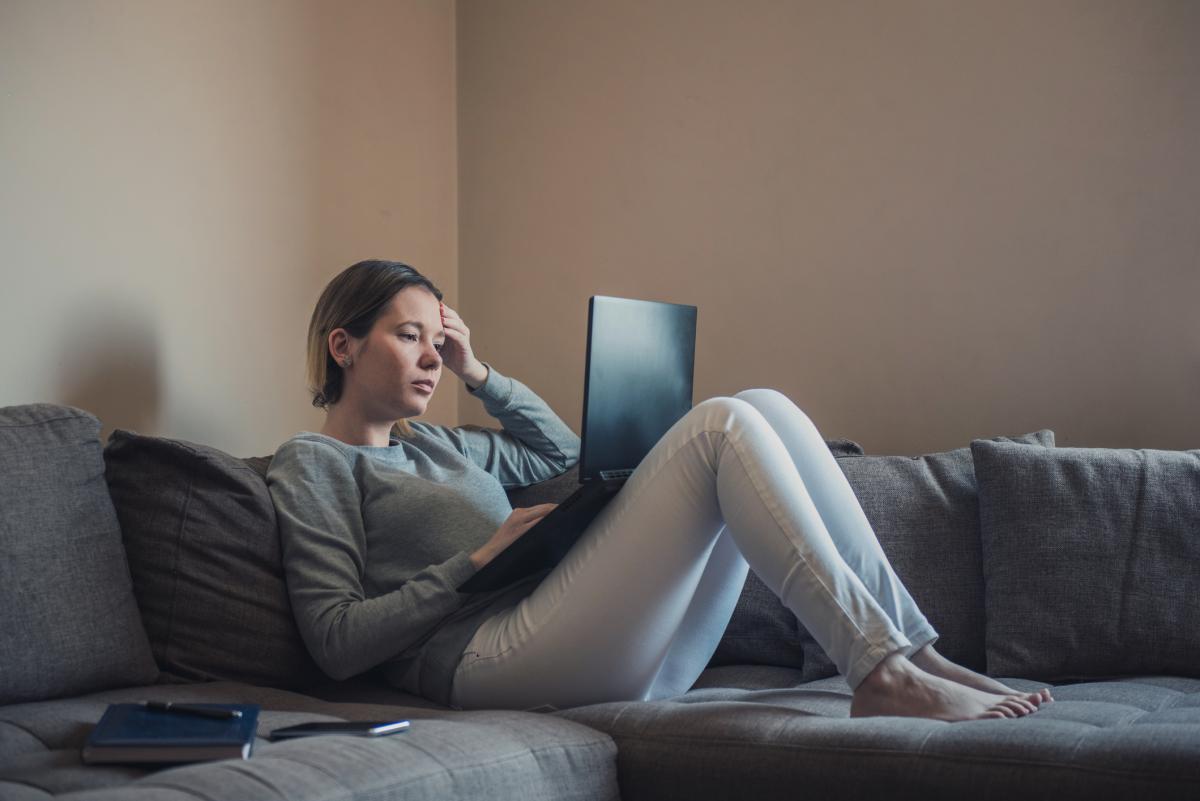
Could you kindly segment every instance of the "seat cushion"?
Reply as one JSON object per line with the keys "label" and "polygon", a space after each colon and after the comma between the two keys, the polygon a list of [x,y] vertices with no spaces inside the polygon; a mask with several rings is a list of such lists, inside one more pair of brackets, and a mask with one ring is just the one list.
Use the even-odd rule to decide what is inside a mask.
{"label": "seat cushion", "polygon": [[[960,799],[966,797],[1044,799],[1200,798],[1200,679],[1153,677],[1054,686],[1055,702],[1024,718],[947,723],[925,719],[895,717],[849,718],[851,691],[840,676],[794,686],[802,672],[758,667],[727,667],[709,670],[689,693],[665,702],[604,704],[563,711],[558,715],[609,732],[617,742],[623,801],[750,798],[760,801],[806,797],[826,799]],[[1016,688],[1031,690],[1041,685],[1019,679],[1004,679]]]}
{"label": "seat cushion", "polygon": [[987,616],[987,671],[1053,680],[1147,673],[1200,676],[1200,497],[1200,452],[1093,448],[1031,449],[993,442],[972,443],[979,484]]}
{"label": "seat cushion", "polygon": [[159,667],[179,677],[195,680],[231,680],[300,690],[325,678],[310,657],[294,621],[285,584],[275,511],[263,477],[264,458],[240,459],[213,447],[116,429],[104,449],[108,485],[120,519],[136,596]]}
{"label": "seat cushion", "polygon": [[[614,742],[606,735],[562,718],[519,712],[450,712],[390,705],[324,702],[294,692],[223,682],[110,690],[84,697],[0,708],[0,798],[14,801],[61,798],[82,801],[148,801],[211,798],[248,800],[285,798],[295,801],[359,798],[530,800],[591,799],[614,801],[618,798]],[[145,700],[256,703],[262,706],[253,753],[249,760],[227,760],[151,770],[137,766],[91,766],[81,763],[80,748],[108,704]],[[328,720],[373,720],[403,718],[414,721],[408,731],[384,738],[320,737],[271,743],[265,737],[272,729],[305,722]]]}
{"label": "seat cushion", "polygon": [[99,438],[100,420],[83,410],[49,403],[0,408],[0,577],[0,703],[51,698],[108,687],[153,682],[158,674],[135,603],[118,521],[106,486]]}

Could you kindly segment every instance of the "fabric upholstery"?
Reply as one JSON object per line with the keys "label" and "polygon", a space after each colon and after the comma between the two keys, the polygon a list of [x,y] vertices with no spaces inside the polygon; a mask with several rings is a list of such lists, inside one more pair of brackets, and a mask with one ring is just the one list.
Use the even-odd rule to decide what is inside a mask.
{"label": "fabric upholstery", "polygon": [[157,662],[163,670],[190,680],[234,680],[287,688],[302,688],[324,678],[308,654],[296,627],[286,589],[275,511],[261,471],[266,465],[261,457],[243,461],[210,446],[117,430],[112,433],[104,453],[108,486],[123,530],[135,593]]}
{"label": "fabric upholstery", "polygon": [[1200,676],[1200,472],[1200,451],[1131,450],[1093,448],[1033,449],[982,441],[971,444],[979,482],[987,616],[987,663],[989,672],[1054,679],[1152,673]]}
{"label": "fabric upholstery", "polygon": [[[614,745],[607,735],[553,716],[504,711],[461,713],[374,703],[329,703],[292,692],[226,682],[130,688],[52,702],[19,704],[0,708],[0,798],[76,801],[168,801],[204,799],[340,801],[351,798],[464,799],[527,801],[568,799],[614,801],[618,798]],[[143,700],[256,703],[262,706],[252,758],[152,769],[135,766],[89,766],[81,763],[80,748],[108,704]],[[312,721],[389,719],[412,719],[410,730],[384,738],[327,737],[275,742],[265,739],[272,729]]]}
{"label": "fabric upholstery", "polygon": [[[978,500],[970,447],[920,456],[871,456],[833,452],[896,572],[940,636],[935,647],[947,658],[977,670],[985,669],[985,628],[983,574],[979,538]],[[805,682],[838,674],[835,666],[810,634],[751,570],[726,638],[741,637],[741,647],[732,648],[723,640],[711,664],[768,664],[800,668]],[[1048,429],[1012,438],[1001,437],[996,440],[1053,448],[1055,435]]]}
{"label": "fabric upholstery", "polygon": [[158,675],[134,600],[118,521],[106,489],[99,437],[100,420],[83,410],[49,403],[0,408],[0,580],[0,703],[46,699],[114,686],[151,683]]}
{"label": "fabric upholstery", "polygon": [[[802,671],[775,668],[738,666],[710,669],[691,692],[670,701],[610,703],[567,710],[557,714],[612,734],[617,743],[623,801],[660,801],[744,798],[765,801],[801,797],[827,799],[1015,799],[1194,799],[1200,796],[1200,679],[1153,677],[1053,686],[1055,702],[1024,718],[952,722],[903,717],[848,718],[852,692],[840,676],[793,687]],[[1018,689],[1032,690],[1045,684],[1004,678]]]}

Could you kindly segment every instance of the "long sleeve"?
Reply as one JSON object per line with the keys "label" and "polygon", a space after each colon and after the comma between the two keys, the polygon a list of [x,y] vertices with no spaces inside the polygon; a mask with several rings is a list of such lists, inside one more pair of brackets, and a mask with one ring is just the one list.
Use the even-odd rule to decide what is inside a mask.
{"label": "long sleeve", "polygon": [[502,430],[473,427],[450,428],[419,423],[412,424],[420,433],[446,443],[496,478],[505,489],[527,486],[559,475],[579,461],[580,439],[540,397],[521,382],[501,374],[488,364],[489,373],[485,383],[470,393],[482,401],[487,412],[501,423]]}
{"label": "long sleeve", "polygon": [[455,588],[476,571],[464,550],[444,561],[419,571],[388,592],[369,599],[364,592],[368,546],[362,508],[362,493],[346,455],[330,444],[292,439],[277,452],[266,478],[277,511],[288,589],[299,630],[316,663],[329,675],[338,680],[363,672],[421,642],[449,615],[462,606],[464,598]]}

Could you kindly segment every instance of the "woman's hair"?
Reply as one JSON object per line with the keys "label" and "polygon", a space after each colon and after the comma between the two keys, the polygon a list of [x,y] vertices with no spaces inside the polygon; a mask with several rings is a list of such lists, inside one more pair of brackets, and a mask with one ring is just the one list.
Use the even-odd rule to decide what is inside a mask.
{"label": "woman's hair", "polygon": [[[307,344],[307,378],[313,406],[324,409],[338,402],[342,395],[344,383],[344,370],[329,353],[328,336],[334,329],[343,328],[352,336],[360,339],[366,337],[393,297],[402,290],[412,286],[423,287],[441,301],[442,293],[431,281],[410,266],[399,262],[378,260],[365,260],[350,266],[330,281],[318,300],[309,325]],[[411,431],[406,421],[397,421],[392,432],[406,437]]]}

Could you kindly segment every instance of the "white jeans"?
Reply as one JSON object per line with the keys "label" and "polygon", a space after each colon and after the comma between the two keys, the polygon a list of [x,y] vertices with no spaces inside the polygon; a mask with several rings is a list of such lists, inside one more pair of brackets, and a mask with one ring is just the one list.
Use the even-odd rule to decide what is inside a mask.
{"label": "white jeans", "polygon": [[518,606],[487,619],[471,640],[455,673],[451,701],[456,708],[527,708],[545,705],[561,708],[618,700],[650,700],[686,692],[708,664],[734,611],[749,565],[814,636],[853,688],[891,652],[910,654],[938,638],[890,566],[850,486],[814,425],[788,398],[773,390],[756,389],[699,403],[668,431],[559,565]]}

